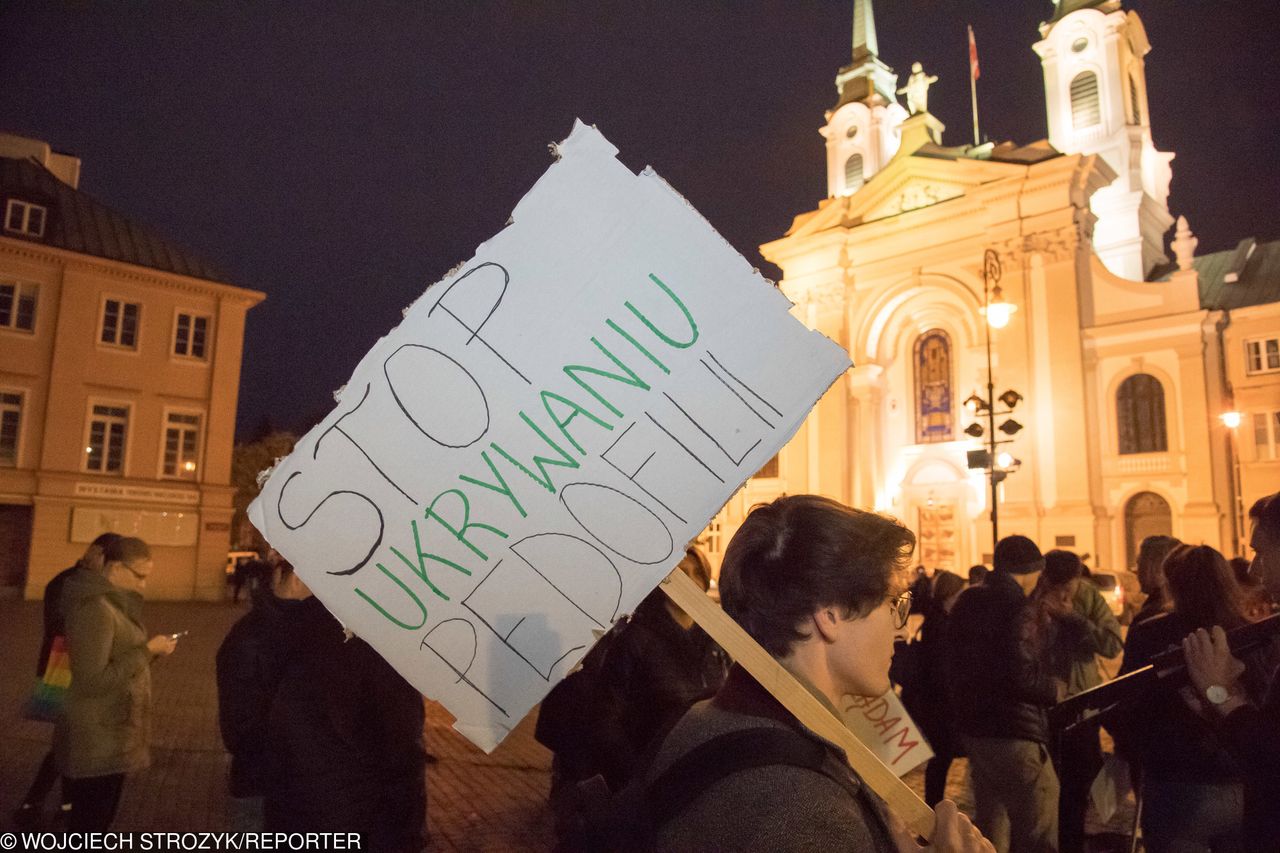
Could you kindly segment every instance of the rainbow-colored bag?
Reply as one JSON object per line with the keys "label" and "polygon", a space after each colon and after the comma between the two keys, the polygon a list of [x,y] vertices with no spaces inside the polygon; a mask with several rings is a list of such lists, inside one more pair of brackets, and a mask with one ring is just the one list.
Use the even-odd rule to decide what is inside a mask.
{"label": "rainbow-colored bag", "polygon": [[43,675],[37,679],[32,693],[24,705],[23,715],[26,719],[49,722],[54,722],[60,714],[64,703],[66,693],[71,683],[71,669],[65,636],[58,635],[53,639]]}

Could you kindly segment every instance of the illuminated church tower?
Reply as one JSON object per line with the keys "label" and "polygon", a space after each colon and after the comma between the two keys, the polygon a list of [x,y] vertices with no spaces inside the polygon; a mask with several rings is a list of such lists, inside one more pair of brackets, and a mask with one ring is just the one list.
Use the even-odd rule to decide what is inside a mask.
{"label": "illuminated church tower", "polygon": [[1097,219],[1092,236],[1095,250],[1110,272],[1131,280],[1143,280],[1153,268],[1168,261],[1163,252],[1163,237],[1173,223],[1167,204],[1173,154],[1156,151],[1151,137],[1143,56],[1151,49],[1143,26],[1136,12],[1122,10],[1120,0],[1056,0],[1054,16],[1040,28],[1042,39],[1033,47],[1041,58],[1045,84],[1050,144],[1065,154],[1099,154],[1117,175],[1113,182],[1093,195],[1090,206]]}
{"label": "illuminated church tower", "polygon": [[872,0],[854,0],[852,62],[837,73],[836,85],[840,100],[826,115],[827,123],[820,131],[826,139],[828,186],[828,197],[851,196],[873,175],[884,167],[897,151],[900,143],[901,124],[908,112],[896,101],[897,75],[879,58]]}

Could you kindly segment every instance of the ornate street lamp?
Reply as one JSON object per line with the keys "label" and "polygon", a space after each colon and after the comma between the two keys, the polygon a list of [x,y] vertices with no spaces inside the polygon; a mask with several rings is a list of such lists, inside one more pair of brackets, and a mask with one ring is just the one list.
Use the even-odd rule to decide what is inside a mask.
{"label": "ornate street lamp", "polygon": [[[987,249],[984,254],[983,265],[984,305],[979,311],[986,318],[985,335],[987,370],[987,396],[983,398],[974,392],[964,403],[976,415],[986,415],[986,427],[977,419],[965,429],[965,433],[975,438],[985,438],[983,450],[969,451],[968,456],[968,468],[986,470],[990,484],[990,517],[992,525],[993,547],[999,541],[998,526],[998,484],[1020,467],[1021,462],[1006,451],[997,453],[997,445],[1011,443],[1013,436],[1024,427],[1010,416],[997,427],[995,417],[1010,415],[1023,397],[1017,390],[1009,389],[996,398],[994,392],[991,339],[991,328],[1005,328],[1017,306],[1005,301],[999,283],[1002,271],[998,255],[993,249]],[[1004,411],[996,411],[996,402],[1004,405]],[[1008,437],[998,440],[997,431]]]}

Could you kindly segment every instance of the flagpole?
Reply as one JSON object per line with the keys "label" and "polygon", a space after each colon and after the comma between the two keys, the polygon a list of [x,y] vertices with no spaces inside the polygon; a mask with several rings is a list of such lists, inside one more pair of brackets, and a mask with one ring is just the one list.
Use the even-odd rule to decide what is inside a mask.
{"label": "flagpole", "polygon": [[970,58],[971,102],[973,125],[974,147],[980,144],[977,102],[976,95],[976,81],[979,74],[976,46],[972,26],[968,25],[969,52]]}

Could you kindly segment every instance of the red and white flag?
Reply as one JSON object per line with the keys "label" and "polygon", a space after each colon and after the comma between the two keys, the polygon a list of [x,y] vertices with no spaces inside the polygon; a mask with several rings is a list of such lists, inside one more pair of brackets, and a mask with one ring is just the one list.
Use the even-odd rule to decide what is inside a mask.
{"label": "red and white flag", "polygon": [[977,49],[972,26],[968,25],[968,32],[969,61],[972,80],[977,80],[980,76],[980,70]]}

